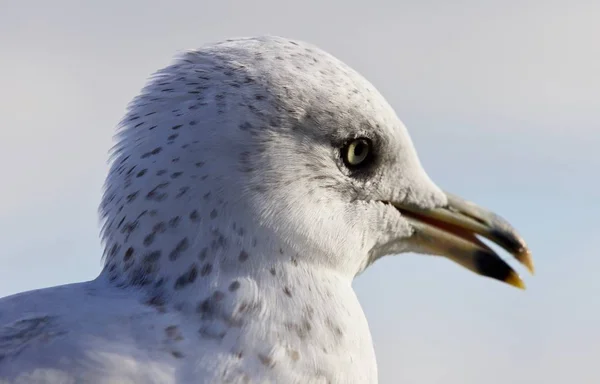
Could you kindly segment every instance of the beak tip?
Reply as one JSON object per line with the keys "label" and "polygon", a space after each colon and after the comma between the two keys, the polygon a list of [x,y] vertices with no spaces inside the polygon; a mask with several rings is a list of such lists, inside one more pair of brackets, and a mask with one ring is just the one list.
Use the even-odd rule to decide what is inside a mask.
{"label": "beak tip", "polygon": [[531,254],[531,252],[526,248],[524,248],[519,254],[518,260],[526,267],[531,274],[531,275],[535,275],[535,268]]}
{"label": "beak tip", "polygon": [[517,288],[522,290],[526,290],[526,286],[525,284],[519,275],[515,272],[513,272],[505,279],[505,283],[506,283]]}

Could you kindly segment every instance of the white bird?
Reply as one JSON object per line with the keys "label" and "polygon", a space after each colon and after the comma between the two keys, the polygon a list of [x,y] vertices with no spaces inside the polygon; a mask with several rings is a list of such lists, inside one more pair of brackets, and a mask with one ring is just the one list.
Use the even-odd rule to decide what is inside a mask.
{"label": "white bird", "polygon": [[405,127],[385,99],[367,80],[333,56],[307,43],[276,37],[231,39],[180,54],[171,65],[157,72],[131,104],[120,126],[100,210],[103,221],[104,268],[96,280],[15,294],[0,300],[0,383],[377,383],[377,365],[367,321],[351,285],[353,278],[382,256],[410,252],[444,256],[479,274],[523,288],[522,280],[478,235],[497,243],[533,271],[531,256],[522,238],[500,217],[439,189],[424,172]]}

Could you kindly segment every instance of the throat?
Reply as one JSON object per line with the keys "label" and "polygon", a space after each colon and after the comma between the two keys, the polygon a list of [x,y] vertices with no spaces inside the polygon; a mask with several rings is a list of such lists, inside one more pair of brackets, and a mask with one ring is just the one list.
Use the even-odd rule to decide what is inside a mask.
{"label": "throat", "polygon": [[340,366],[348,376],[343,382],[354,382],[355,377],[363,377],[359,382],[369,382],[368,378],[373,376],[376,368],[371,338],[365,316],[355,295],[349,279],[330,270],[322,269],[317,270],[306,264],[286,261],[274,264],[271,268],[256,270],[249,273],[215,271],[205,276],[198,275],[195,281],[178,290],[164,291],[162,296],[149,297],[147,304],[167,313],[175,313],[182,323],[180,329],[188,329],[213,351],[217,350],[224,359],[246,373],[248,369],[259,369],[253,376],[260,377],[267,372],[283,382],[295,382],[288,375],[294,372],[305,372],[317,381],[324,378],[334,382],[339,376]]}
{"label": "throat", "polygon": [[244,367],[257,367],[272,372],[282,370],[280,378],[285,377],[291,365],[303,365],[302,371],[313,372],[315,378],[329,377],[334,381],[341,365],[352,383],[359,376],[366,382],[375,375],[375,361],[371,338],[364,314],[351,286],[351,277],[314,264],[314,257],[300,257],[296,250],[276,241],[270,233],[263,232],[250,220],[242,220],[238,209],[235,221],[229,219],[233,207],[219,206],[215,215],[211,209],[176,206],[168,210],[154,212],[142,206],[139,211],[129,211],[120,229],[113,230],[108,238],[105,267],[100,277],[114,286],[140,292],[142,302],[161,313],[177,313],[177,317],[190,326],[195,335]]}

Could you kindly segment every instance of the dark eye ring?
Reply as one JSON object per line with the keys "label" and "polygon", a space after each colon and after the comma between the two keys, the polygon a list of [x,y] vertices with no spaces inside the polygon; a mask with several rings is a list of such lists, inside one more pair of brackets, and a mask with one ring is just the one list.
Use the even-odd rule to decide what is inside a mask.
{"label": "dark eye ring", "polygon": [[346,166],[350,168],[357,168],[366,165],[371,160],[372,156],[372,143],[370,139],[364,138],[359,138],[349,141],[342,149],[342,158]]}

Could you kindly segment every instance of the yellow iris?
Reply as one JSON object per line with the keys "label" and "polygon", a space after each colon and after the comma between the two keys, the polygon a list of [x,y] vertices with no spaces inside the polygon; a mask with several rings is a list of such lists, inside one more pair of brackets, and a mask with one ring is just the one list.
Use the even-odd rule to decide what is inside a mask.
{"label": "yellow iris", "polygon": [[363,139],[356,139],[350,143],[347,147],[345,157],[346,155],[346,161],[349,165],[354,166],[360,165],[368,157],[370,150],[370,144],[367,140]]}

